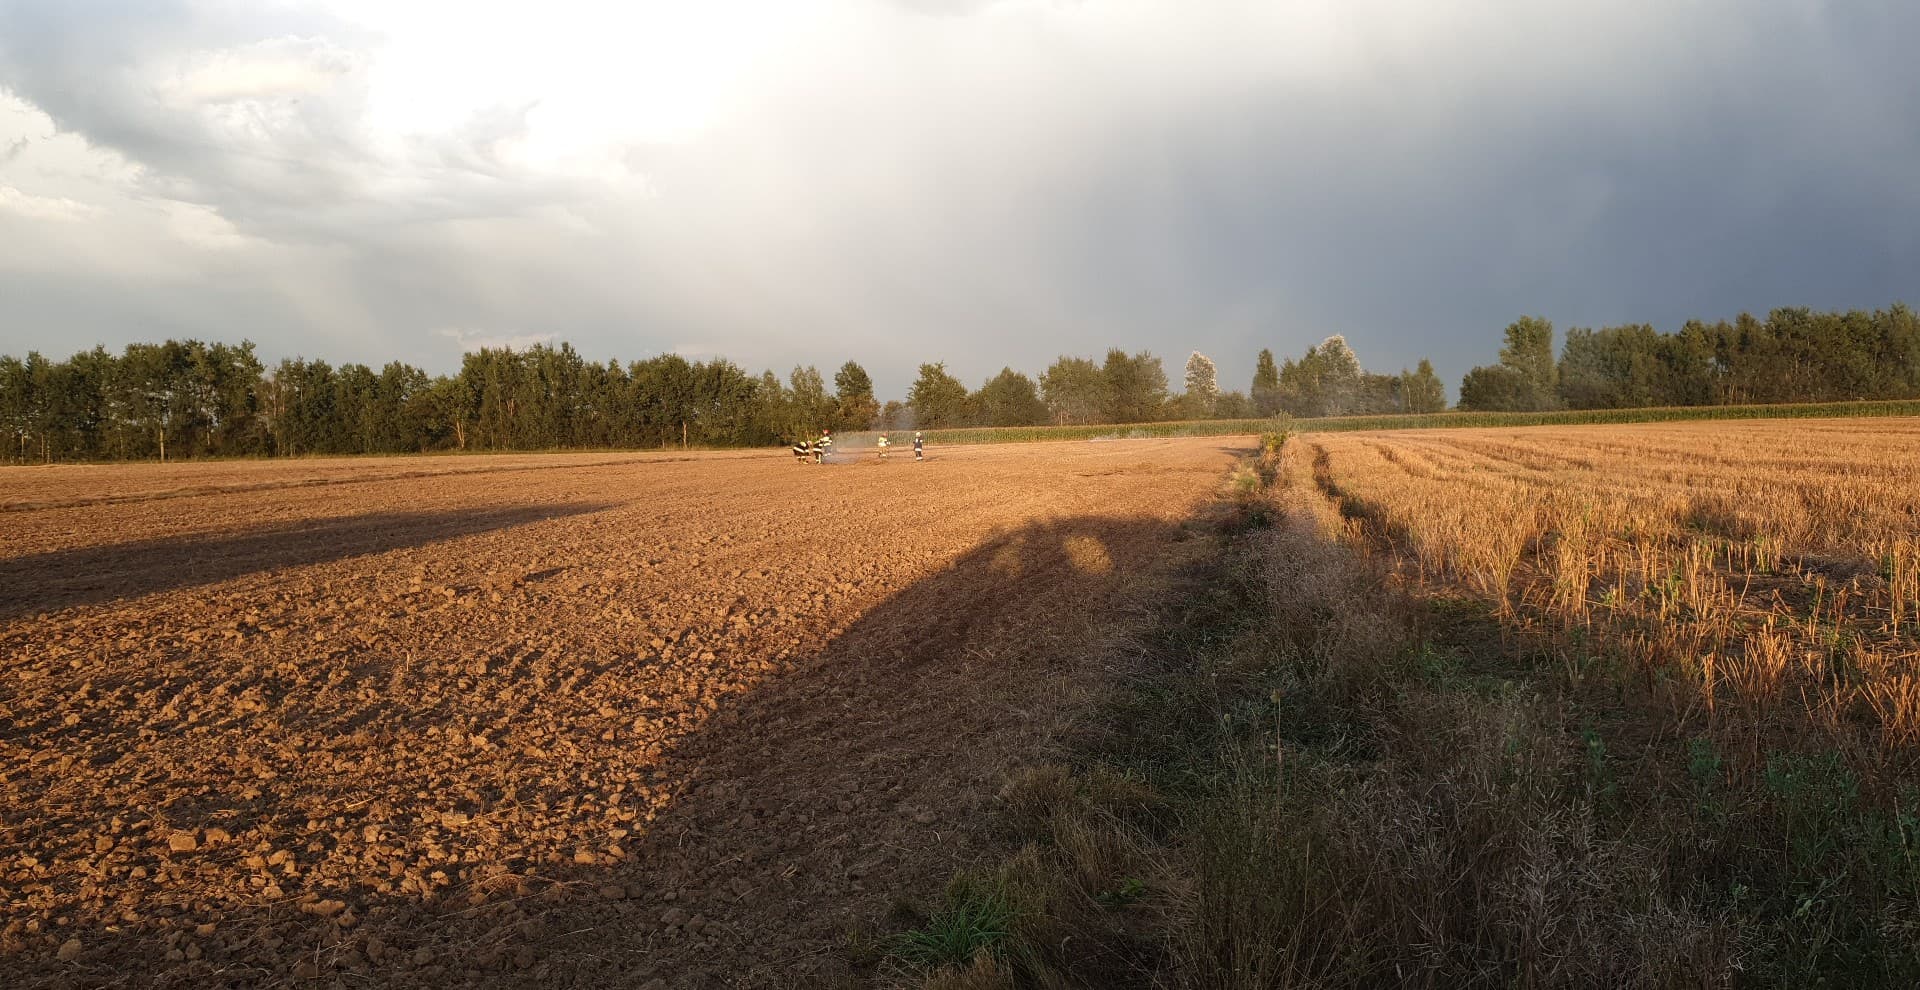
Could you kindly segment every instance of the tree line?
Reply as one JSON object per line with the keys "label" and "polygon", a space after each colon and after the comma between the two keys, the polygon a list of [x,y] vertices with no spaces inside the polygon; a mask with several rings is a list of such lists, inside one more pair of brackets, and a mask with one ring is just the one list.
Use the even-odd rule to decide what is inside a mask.
{"label": "tree line", "polygon": [[1062,355],[1036,380],[1006,367],[972,393],[940,363],[922,365],[905,403],[887,405],[926,427],[1121,424],[1174,420],[1265,418],[1281,414],[1304,416],[1441,411],[1445,404],[1443,387],[1427,359],[1420,362],[1417,371],[1389,375],[1366,372],[1343,337],[1336,335],[1308,349],[1301,358],[1276,365],[1270,349],[1259,352],[1253,379],[1248,390],[1221,391],[1214,362],[1199,351],[1190,355],[1184,369],[1184,391],[1172,393],[1162,359],[1147,352],[1130,354],[1119,348],[1109,350],[1103,361]]}
{"label": "tree line", "polygon": [[117,355],[100,346],[61,362],[30,354],[24,359],[0,356],[0,426],[10,460],[34,461],[536,449],[583,447],[741,446],[772,443],[801,432],[871,420],[875,408],[870,378],[851,361],[835,377],[832,393],[814,368],[797,368],[785,382],[770,372],[754,377],[726,360],[690,361],[674,353],[626,364],[588,362],[567,344],[520,349],[484,348],[464,355],[458,373],[436,377],[403,362],[380,367],[292,358],[266,368],[252,346],[169,340],[160,344],[133,344]]}
{"label": "tree line", "polygon": [[[234,345],[193,340],[132,344],[117,354],[99,346],[58,362],[37,354],[0,358],[0,457],[14,462],[565,448],[774,445],[830,429],[1121,424],[1163,420],[1428,413],[1445,409],[1445,392],[1429,361],[1395,375],[1366,371],[1345,338],[1335,335],[1282,362],[1262,349],[1247,390],[1221,390],[1213,360],[1193,352],[1176,392],[1160,357],[1114,348],[1101,359],[1063,355],[1036,378],[1008,367],[971,389],[938,362],[923,365],[904,399],[880,403],[865,369],[850,359],[828,381],[813,365],[753,375],[727,360],[691,361],[674,353],[632,362],[588,362],[569,345],[482,349],[464,354],[458,372],[438,377],[399,361],[380,368],[292,357],[267,367],[249,341]],[[1763,321],[1748,314],[1710,324],[1695,319],[1669,334],[1645,324],[1569,329],[1556,351],[1554,325],[1541,317],[1523,317],[1507,327],[1497,363],[1469,370],[1460,384],[1460,410],[1529,411],[1920,398],[1920,319],[1904,303],[1872,312],[1775,309]]]}
{"label": "tree line", "polygon": [[1183,391],[1173,392],[1160,357],[1114,349],[1101,360],[1063,356],[1036,379],[1007,367],[972,390],[937,363],[924,365],[904,400],[877,401],[869,373],[850,359],[828,380],[813,366],[795,367],[784,379],[769,370],[754,376],[728,360],[692,361],[672,353],[629,363],[587,361],[569,345],[479,349],[464,355],[458,372],[438,377],[399,361],[382,367],[291,357],[268,367],[249,341],[234,345],[187,340],[132,344],[117,354],[100,345],[59,362],[39,355],[0,358],[0,458],[16,462],[401,453],[454,450],[531,450],[565,448],[731,447],[773,445],[831,430],[1128,423],[1162,420],[1438,410],[1444,403],[1440,382],[1424,360],[1417,371],[1385,376],[1365,372],[1343,338],[1335,336],[1278,366],[1264,350],[1249,390],[1221,391],[1213,362],[1196,351],[1186,362]]}
{"label": "tree line", "polygon": [[1568,329],[1556,357],[1553,323],[1539,317],[1524,317],[1507,327],[1497,363],[1472,369],[1462,379],[1458,403],[1462,410],[1515,411],[1789,403],[1920,398],[1920,318],[1907,306],[1898,303],[1883,311],[1816,312],[1806,308],[1775,308],[1764,321],[1744,312],[1731,322],[1690,320],[1674,333],[1663,333],[1646,324]]}

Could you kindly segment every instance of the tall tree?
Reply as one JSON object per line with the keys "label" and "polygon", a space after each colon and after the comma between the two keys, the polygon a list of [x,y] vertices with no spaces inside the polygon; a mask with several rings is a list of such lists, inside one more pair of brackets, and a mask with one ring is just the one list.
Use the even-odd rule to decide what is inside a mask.
{"label": "tall tree", "polygon": [[1435,373],[1430,361],[1424,358],[1419,361],[1416,371],[1410,374],[1403,370],[1401,392],[1405,401],[1405,412],[1425,414],[1441,412],[1445,409],[1444,385]]}
{"label": "tall tree", "polygon": [[1100,423],[1106,407],[1106,382],[1099,366],[1089,359],[1061,356],[1043,374],[1039,384],[1052,421],[1060,425]]}
{"label": "tall tree", "polygon": [[1219,392],[1216,366],[1212,360],[1196,350],[1190,354],[1185,367],[1185,392],[1189,413],[1202,418],[1212,415]]}
{"label": "tall tree", "polygon": [[967,420],[968,392],[964,384],[947,372],[943,362],[920,365],[918,377],[909,390],[908,403],[912,410],[918,427],[932,429],[962,425]]}
{"label": "tall tree", "polygon": [[409,398],[408,418],[419,426],[414,440],[420,450],[448,449],[465,450],[470,420],[466,392],[459,379],[454,377],[441,377],[434,380]]}
{"label": "tall tree", "polygon": [[833,428],[838,406],[827,392],[821,374],[811,365],[793,369],[788,380],[788,401],[790,412],[789,435],[796,437],[817,437],[822,430]]}
{"label": "tall tree", "polygon": [[1557,396],[1558,375],[1554,352],[1554,329],[1551,322],[1539,317],[1524,317],[1507,327],[1506,342],[1500,353],[1500,363],[1518,373],[1526,388],[1526,400],[1533,409],[1550,409],[1558,405]]}
{"label": "tall tree", "polygon": [[851,359],[843,364],[834,377],[839,426],[854,430],[866,430],[872,426],[880,408],[874,394],[871,378],[862,366]]}
{"label": "tall tree", "polygon": [[168,341],[160,344],[129,344],[118,364],[112,392],[122,428],[120,439],[122,449],[131,457],[157,456],[163,463],[168,457],[170,445],[190,436],[201,425],[191,373],[194,352],[199,342]]}
{"label": "tall tree", "polygon": [[793,424],[790,414],[791,401],[782,382],[774,372],[767,370],[757,380],[751,403],[751,420],[755,435],[771,437],[779,441],[788,442],[802,439],[802,430]]}
{"label": "tall tree", "polygon": [[30,353],[26,362],[11,356],[0,356],[0,429],[5,431],[4,457],[24,463],[28,460],[28,444],[33,435],[38,417],[35,413],[42,400],[31,366],[39,359],[38,353]]}
{"label": "tall tree", "polygon": [[1498,368],[1476,368],[1469,372],[1472,382],[1464,380],[1461,387],[1461,405],[1462,409],[1535,411],[1559,407],[1558,370],[1554,356],[1552,323],[1543,318],[1527,316],[1506,327]]}
{"label": "tall tree", "polygon": [[1326,338],[1317,348],[1318,364],[1317,384],[1320,404],[1325,415],[1343,415],[1366,411],[1362,393],[1364,370],[1357,356],[1342,334],[1334,334]]}
{"label": "tall tree", "polygon": [[1255,371],[1248,396],[1256,415],[1263,417],[1274,416],[1283,410],[1280,375],[1271,350],[1262,348],[1257,357]]}
{"label": "tall tree", "polygon": [[1118,423],[1147,422],[1162,418],[1168,395],[1167,377],[1160,359],[1144,351],[1130,356],[1120,348],[1109,349],[1102,371],[1105,387],[1106,417],[1109,422]]}
{"label": "tall tree", "polygon": [[1027,426],[1045,423],[1048,417],[1047,407],[1041,399],[1035,383],[1025,375],[1014,371],[1009,366],[987,381],[972,398],[971,403],[975,420],[981,426]]}
{"label": "tall tree", "polygon": [[704,446],[739,446],[771,443],[778,440],[778,436],[757,434],[754,415],[757,384],[744,370],[729,361],[717,358],[693,365],[694,385],[689,424],[691,441]]}
{"label": "tall tree", "polygon": [[1518,372],[1529,381],[1540,386],[1551,386],[1555,380],[1554,346],[1553,342],[1554,330],[1552,323],[1544,318],[1528,316],[1515,321],[1506,328],[1504,345],[1499,354],[1500,362]]}

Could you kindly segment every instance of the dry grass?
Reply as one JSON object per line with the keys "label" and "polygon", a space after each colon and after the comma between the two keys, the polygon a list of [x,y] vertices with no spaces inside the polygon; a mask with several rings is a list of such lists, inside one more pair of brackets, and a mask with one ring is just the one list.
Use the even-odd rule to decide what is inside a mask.
{"label": "dry grass", "polygon": [[[1800,422],[1304,436],[1261,454],[1229,479],[1220,556],[1137,648],[1135,682],[1082,747],[1015,781],[1002,796],[1020,848],[997,876],[1025,891],[1022,927],[992,978],[1020,987],[1516,987],[1913,986],[1920,980],[1920,482],[1920,423]],[[1095,779],[1137,780],[1144,791],[1107,803],[1089,800]],[[1124,877],[1140,877],[1146,894],[1119,906],[1102,899]],[[1101,966],[1086,966],[1061,944],[1095,948]]]}
{"label": "dry grass", "polygon": [[[1344,537],[1415,602],[1465,594],[1496,621],[1503,653],[1534,698],[1519,711],[1564,739],[1577,733],[1585,753],[1583,797],[1556,796],[1539,814],[1567,818],[1657,879],[1630,896],[1620,887],[1601,898],[1617,922],[1626,905],[1653,895],[1696,919],[1691,947],[1669,946],[1675,959],[1702,959],[1701,946],[1721,946],[1720,978],[1799,986],[1822,980],[1854,985],[1906,985],[1920,968],[1920,787],[1920,643],[1915,626],[1920,539],[1920,426],[1906,421],[1835,421],[1514,430],[1312,438],[1298,458],[1313,462],[1313,483],[1359,530]],[[1392,749],[1399,759],[1421,750],[1419,739],[1401,738]],[[1449,795],[1472,789],[1456,781],[1441,788]]]}
{"label": "dry grass", "polygon": [[1313,438],[1324,478],[1404,544],[1393,547],[1416,582],[1473,589],[1573,670],[1601,661],[1618,663],[1613,675],[1639,681],[1665,711],[1667,727],[1776,741],[1815,733],[1828,745],[1881,751],[1888,762],[1860,768],[1891,773],[1912,770],[1908,741],[1917,717],[1905,687],[1920,661],[1914,616],[1920,600],[1920,424],[1896,420],[1577,428]]}

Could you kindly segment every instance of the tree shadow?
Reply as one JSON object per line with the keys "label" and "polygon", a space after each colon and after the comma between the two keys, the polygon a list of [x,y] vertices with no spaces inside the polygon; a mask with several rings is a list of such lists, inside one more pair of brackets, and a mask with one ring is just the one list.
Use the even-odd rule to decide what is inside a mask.
{"label": "tree shadow", "polygon": [[610,507],[602,504],[546,504],[453,511],[388,512],[272,525],[234,534],[196,534],[48,552],[0,560],[0,621],[75,606],[117,601],[182,588],[213,584],[259,572],[316,564],[421,545],[545,520],[595,512]]}
{"label": "tree shadow", "polygon": [[[1040,748],[1100,683],[1101,640],[1178,557],[1169,548],[1210,537],[1185,522],[1083,515],[1006,530],[867,609],[810,653],[789,657],[694,721],[657,756],[635,750],[622,770],[648,771],[672,796],[638,823],[619,863],[520,862],[501,885],[478,880],[431,893],[362,894],[347,913],[322,915],[293,897],[236,908],[163,911],[158,926],[79,921],[60,932],[85,947],[78,959],[61,962],[44,936],[12,961],[23,985],[280,985],[316,977],[340,986],[576,986],[767,987],[858,985],[863,979],[846,950],[847,933],[872,926],[899,898],[925,895],[988,847],[979,826],[1009,763]],[[591,508],[574,506],[476,514],[479,518],[379,517],[327,533],[329,549],[316,559],[279,546],[302,526],[234,539],[232,574],[370,551]],[[572,803],[575,781],[506,763],[484,790],[544,806]],[[143,567],[163,572],[180,547],[138,550]],[[192,934],[203,924],[240,940],[230,946]],[[63,562],[75,573],[129,552],[124,546],[89,563]],[[451,852],[470,876],[488,868]],[[359,827],[350,803],[341,811],[351,832]],[[768,660],[720,656],[717,664]]]}

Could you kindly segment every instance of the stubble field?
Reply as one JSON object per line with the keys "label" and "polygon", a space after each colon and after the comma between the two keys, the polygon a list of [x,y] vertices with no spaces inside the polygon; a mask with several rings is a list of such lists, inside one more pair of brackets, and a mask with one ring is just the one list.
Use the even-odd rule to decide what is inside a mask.
{"label": "stubble field", "polygon": [[1573,986],[1912,986],[1920,975],[1920,477],[1920,424],[1908,418],[1376,433],[1296,438],[1275,468],[1281,519],[1268,573],[1276,611],[1301,649],[1280,721],[1292,762],[1283,848],[1314,850],[1316,869],[1273,880],[1272,889],[1320,897],[1318,923],[1344,931],[1330,944],[1271,937],[1274,958],[1323,972],[1307,985],[1387,985],[1424,967],[1442,984]]}
{"label": "stubble field", "polygon": [[1666,705],[1719,727],[1724,721],[1799,735],[1812,726],[1842,742],[1903,761],[1920,735],[1920,429],[1913,419],[1582,427],[1311,438],[1314,477],[1379,548],[1387,548],[1418,580],[1464,587],[1492,604],[1503,620],[1544,634],[1574,673],[1656,680]]}
{"label": "stubble field", "polygon": [[778,454],[534,456],[19,469],[0,479],[0,966],[24,983],[271,984],[309,980],[441,985],[450,981],[698,986],[851,980],[843,942],[904,891],[924,890],[969,856],[968,815],[990,797],[1012,755],[1039,742],[1077,702],[1075,658],[1126,617],[1188,537],[1182,523],[1216,490],[1235,442],[1214,439],[935,450],[926,464],[841,454],[841,465],[801,466]]}

